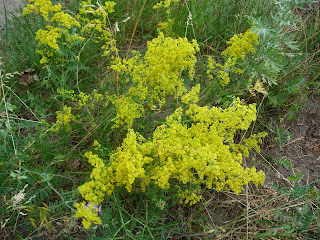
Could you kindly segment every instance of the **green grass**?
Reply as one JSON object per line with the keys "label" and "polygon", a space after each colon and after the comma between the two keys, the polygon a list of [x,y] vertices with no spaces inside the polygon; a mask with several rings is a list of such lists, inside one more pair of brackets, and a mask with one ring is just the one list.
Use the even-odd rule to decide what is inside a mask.
{"label": "green grass", "polygon": [[[122,188],[106,198],[102,205],[102,225],[93,226],[88,230],[84,229],[80,220],[73,218],[75,211],[73,205],[82,200],[77,187],[88,181],[92,168],[83,154],[94,149],[93,141],[98,139],[102,149],[100,158],[108,159],[126,136],[126,128],[113,128],[114,105],[105,106],[97,100],[94,110],[88,107],[78,110],[76,101],[58,94],[58,89],[72,90],[89,94],[95,89],[100,93],[118,94],[126,91],[131,86],[109,69],[111,57],[103,57],[92,37],[70,49],[63,49],[63,56],[77,60],[64,63],[41,65],[35,38],[37,30],[45,27],[46,23],[42,18],[34,14],[23,16],[20,10],[12,14],[6,13],[5,31],[0,32],[0,60],[1,96],[0,107],[0,239],[18,239],[35,238],[43,236],[54,239],[196,239],[266,239],[270,238],[313,239],[319,237],[319,210],[320,202],[319,191],[315,186],[317,182],[303,186],[296,178],[289,186],[271,187],[255,187],[249,184],[239,196],[227,191],[218,192],[207,189],[202,190],[203,199],[192,207],[179,204],[173,189],[162,191],[154,187],[143,193],[136,189],[130,194]],[[286,118],[294,120],[296,114],[310,94],[319,94],[319,3],[314,3],[310,9],[292,8],[293,13],[300,21],[273,33],[266,33],[265,39],[279,39],[279,45],[267,51],[271,47],[263,39],[263,32],[274,26],[279,26],[279,8],[272,2],[248,0],[244,1],[204,0],[199,1],[191,0],[175,4],[167,15],[164,9],[152,10],[158,0],[146,1],[142,0],[128,1],[118,0],[114,13],[109,14],[106,28],[114,33],[119,56],[125,58],[131,55],[129,49],[146,53],[147,43],[158,36],[158,23],[174,18],[173,25],[167,35],[176,38],[186,36],[189,40],[196,39],[200,47],[195,68],[196,73],[193,81],[184,75],[184,86],[189,90],[198,83],[201,83],[200,105],[228,107],[237,96],[247,103],[256,103],[258,110],[257,122],[245,133],[238,133],[239,140],[246,136],[263,131],[270,133],[265,141],[273,141],[278,145],[285,144],[287,139],[280,127],[282,120]],[[220,54],[228,47],[226,43],[234,34],[244,33],[254,21],[259,21],[260,43],[256,53],[239,64],[247,70],[240,76],[232,75],[232,83],[223,87],[218,82],[218,77],[208,81],[206,70],[207,57],[212,56],[220,62],[226,61]],[[180,104],[171,95],[162,109],[147,110],[143,117],[135,121],[134,128],[147,138],[151,138],[153,132]],[[56,113],[66,105],[71,106],[84,121],[72,124],[72,132],[62,131],[54,133],[49,129],[56,120]],[[70,16],[76,16],[81,0],[54,1],[62,4]],[[261,93],[251,94],[248,90],[257,80],[265,76],[264,87],[269,94],[265,96]],[[12,198],[25,188],[25,198],[17,206],[13,206]],[[28,69],[34,69],[31,76],[27,74],[27,82],[20,74]],[[299,49],[289,49],[293,38]],[[271,168],[260,163],[256,168]],[[193,17],[186,26],[189,14]],[[120,31],[115,31],[116,23]],[[45,120],[49,125],[44,124],[41,120]],[[277,84],[272,83],[273,76]]]}

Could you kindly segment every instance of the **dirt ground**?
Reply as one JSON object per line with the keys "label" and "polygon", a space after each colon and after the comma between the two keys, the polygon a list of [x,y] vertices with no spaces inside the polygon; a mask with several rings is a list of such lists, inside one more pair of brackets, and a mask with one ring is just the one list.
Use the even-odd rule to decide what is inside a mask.
{"label": "dirt ground", "polygon": [[0,0],[0,29],[3,29],[5,26],[5,8],[7,12],[7,15],[10,19],[10,12],[11,12],[18,8],[23,6],[28,1],[24,0]]}
{"label": "dirt ground", "polygon": [[303,185],[311,183],[319,189],[320,185],[319,179],[320,179],[320,95],[311,95],[307,100],[302,109],[297,114],[295,120],[285,120],[281,126],[281,135],[278,139],[282,138],[283,144],[264,146],[262,150],[261,155],[256,158],[266,162],[276,168],[266,173],[267,177],[266,184],[270,185],[274,184],[285,183],[285,185],[291,184],[286,179],[291,176],[298,177],[301,175],[301,184]]}

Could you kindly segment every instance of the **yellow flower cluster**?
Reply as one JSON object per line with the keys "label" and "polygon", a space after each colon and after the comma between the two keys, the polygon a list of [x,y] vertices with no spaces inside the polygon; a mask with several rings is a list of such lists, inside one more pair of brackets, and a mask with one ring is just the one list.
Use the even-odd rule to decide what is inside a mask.
{"label": "yellow flower cluster", "polygon": [[[262,171],[257,172],[255,168],[245,168],[241,165],[243,156],[248,156],[250,149],[254,147],[259,150],[258,143],[265,133],[258,134],[243,140],[243,144],[234,143],[234,135],[240,130],[247,130],[252,122],[256,120],[256,110],[255,105],[242,105],[240,99],[236,99],[231,107],[224,109],[216,107],[201,107],[195,104],[191,104],[186,112],[179,108],[166,119],[166,123],[160,126],[154,131],[152,139],[147,141],[139,134],[130,129],[122,144],[109,158],[110,165],[106,167],[101,159],[90,152],[86,154],[94,168],[91,175],[91,181],[79,187],[80,192],[85,200],[94,202],[98,204],[103,201],[104,193],[111,194],[115,187],[125,187],[129,193],[135,187],[145,191],[152,183],[162,189],[169,189],[172,183],[177,183],[194,186],[199,186],[199,190],[187,191],[177,190],[177,196],[184,199],[185,203],[193,204],[200,200],[200,186],[205,184],[208,189],[214,187],[215,191],[230,190],[237,194],[243,190],[243,186],[251,182],[257,185],[264,183],[264,175]],[[189,124],[182,123],[182,117],[189,116]]]}
{"label": "yellow flower cluster", "polygon": [[[75,104],[75,110],[84,110],[88,112],[90,108],[92,110],[96,108],[96,106],[100,104],[100,106],[108,105],[108,103],[111,99],[109,95],[106,93],[105,95],[98,93],[96,89],[94,89],[91,93],[87,94],[83,92],[78,93],[80,94],[75,94],[74,90],[70,90],[58,89],[58,94],[64,97],[64,99],[71,101],[74,106]],[[71,129],[71,127],[70,123],[74,122],[78,123],[77,122],[81,121],[86,123],[90,123],[92,127],[96,126],[96,123],[94,117],[90,113],[86,115],[82,113],[81,118],[78,115],[77,118],[70,118],[68,128]],[[54,128],[53,131],[56,132],[61,128]],[[57,115],[57,120],[55,124],[60,125],[58,121],[59,119]],[[70,110],[70,114],[72,115],[71,111],[71,107]],[[61,115],[60,111],[59,114]]]}
{"label": "yellow flower cluster", "polygon": [[143,106],[146,101],[151,108],[156,102],[161,108],[165,102],[165,98],[169,95],[173,95],[180,98],[187,90],[183,85],[183,80],[180,75],[181,71],[185,70],[189,72],[189,77],[193,80],[194,70],[194,66],[196,62],[195,53],[200,50],[195,40],[190,44],[186,38],[175,39],[168,37],[164,37],[163,33],[160,33],[159,36],[148,43],[148,50],[143,58],[138,54],[129,59],[124,59],[116,58],[110,68],[118,72],[119,75],[124,74],[126,80],[131,82],[132,85],[125,96],[120,96],[115,102],[117,115],[114,121],[119,125],[123,124],[127,127],[131,127],[134,120],[140,117],[143,112]]}
{"label": "yellow flower cluster", "polygon": [[158,25],[158,31],[162,32],[166,35],[164,36],[172,36],[170,37],[176,36],[174,32],[173,31],[173,25],[175,21],[174,15],[174,11],[172,11],[175,3],[176,4],[177,4],[181,2],[187,2],[188,0],[183,1],[179,0],[164,0],[157,3],[153,6],[153,9],[157,9],[164,8],[166,11],[167,19],[168,20],[164,22],[160,22]]}
{"label": "yellow flower cluster", "polygon": [[158,25],[158,31],[162,32],[166,35],[164,36],[171,36],[171,37],[175,36],[175,35],[172,30],[173,25],[175,20],[173,14],[172,15],[173,4],[176,4],[182,1],[180,0],[165,0],[157,3],[153,6],[153,9],[165,8],[166,9],[167,21],[163,22],[160,22]]}
{"label": "yellow flower cluster", "polygon": [[167,8],[168,8],[172,5],[170,4],[177,3],[178,3],[182,0],[163,0],[165,1],[161,1],[154,5],[153,8],[153,9],[157,9],[162,7]]}
{"label": "yellow flower cluster", "polygon": [[[48,17],[50,13],[55,12],[61,11],[61,5],[59,4],[53,6],[51,0],[29,0],[30,4],[28,4],[25,8],[23,12],[23,15],[26,15],[34,13],[39,14],[47,21],[48,21]],[[34,4],[31,4],[32,3]]]}
{"label": "yellow flower cluster", "polygon": [[98,215],[98,209],[94,208],[95,207],[90,204],[88,207],[84,202],[80,203],[77,203],[74,205],[77,210],[77,211],[74,216],[75,218],[79,218],[82,217],[82,223],[84,227],[84,228],[88,229],[91,225],[92,223],[95,224],[101,224],[101,220],[99,216]]}
{"label": "yellow flower cluster", "polygon": [[74,217],[78,218],[82,217],[82,223],[85,228],[89,228],[92,223],[97,224],[101,224],[101,220],[98,216],[98,210],[91,206],[97,206],[103,202],[104,197],[105,193],[111,194],[113,189],[113,185],[109,183],[110,181],[108,177],[108,170],[105,165],[102,159],[97,155],[91,152],[87,152],[85,155],[86,158],[88,158],[89,162],[94,168],[90,176],[91,180],[88,182],[80,186],[79,189],[80,193],[83,197],[90,204],[89,206],[84,202],[74,204],[77,211]]}
{"label": "yellow flower cluster", "polygon": [[[93,109],[97,101],[106,100],[106,106],[110,100],[115,105],[116,111],[116,116],[113,120],[117,126],[123,125],[127,128],[131,127],[135,119],[141,117],[144,111],[144,106],[147,102],[149,107],[153,107],[156,101],[160,108],[165,102],[165,98],[169,95],[182,96],[187,90],[183,85],[183,80],[181,77],[181,71],[185,70],[189,72],[189,76],[192,80],[194,73],[194,65],[196,61],[195,53],[200,50],[195,40],[190,44],[186,38],[181,38],[175,39],[166,37],[161,32],[159,37],[148,42],[148,50],[144,57],[137,53],[131,59],[124,59],[116,58],[111,68],[121,74],[125,74],[128,80],[130,79],[131,87],[125,95],[108,97],[100,95],[95,92],[88,94],[81,92],[77,96],[73,93],[69,93],[71,101],[78,101],[77,109],[81,109],[85,106]],[[104,37],[110,36],[105,28],[108,14],[114,12],[115,2],[106,2],[104,6],[97,5],[92,5],[90,0],[81,2],[81,8],[78,15],[79,22],[62,11],[56,13],[50,18],[50,22],[55,23],[58,27],[48,25],[46,30],[39,29],[36,39],[39,41],[38,47],[45,47],[37,52],[42,55],[41,63],[43,64],[47,62],[54,56],[53,51],[58,52],[60,45],[77,39],[77,36],[68,34],[69,27],[82,25],[81,31],[85,33],[97,34],[97,39],[102,41],[105,47],[111,42]],[[197,95],[191,94],[184,96],[184,102],[196,101]],[[65,35],[67,42],[65,43],[57,43]],[[92,122],[95,119],[84,119]]]}
{"label": "yellow flower cluster", "polygon": [[[168,81],[170,80],[174,81],[178,87],[180,80],[179,82],[178,77],[181,70],[188,70],[190,78],[192,79],[194,74],[194,66],[196,62],[196,58],[195,53],[199,51],[199,47],[196,40],[192,40],[192,44],[188,42],[187,38],[182,38],[174,39],[169,37],[165,37],[161,32],[158,37],[154,39],[150,42],[148,42],[148,50],[144,58],[145,64],[148,68],[147,74],[151,81],[154,86],[160,84],[162,88],[168,87],[171,92],[173,85]],[[162,79],[166,81],[164,83]]]}
{"label": "yellow flower cluster", "polygon": [[[60,39],[62,34],[66,32],[65,31],[59,28],[47,25],[46,28],[49,30],[45,30],[41,29],[37,31],[36,36],[36,40],[38,40],[38,45],[40,48],[42,44],[43,45],[50,47],[53,51],[57,51],[59,50],[59,46],[57,42],[58,39]],[[39,50],[38,53],[40,53]]]}
{"label": "yellow flower cluster", "polygon": [[80,93],[79,94],[75,94],[74,90],[72,90],[58,89],[58,94],[59,94],[67,99],[77,103],[77,109],[80,109],[84,107],[88,107],[92,109],[94,109],[96,104],[100,101],[105,100],[107,99],[107,95],[105,96],[102,94],[98,93],[96,89],[95,89],[89,94],[80,91]]}
{"label": "yellow flower cluster", "polygon": [[108,187],[109,188],[113,189],[111,184],[110,186],[106,185],[107,180],[107,175],[108,171],[103,161],[98,155],[94,154],[91,152],[87,152],[85,155],[89,162],[94,168],[90,176],[92,180],[84,184],[79,187],[79,190],[84,199],[96,205],[99,204],[103,201],[104,197],[104,193],[106,192],[110,195],[112,190],[107,191]]}
{"label": "yellow flower cluster", "polygon": [[198,195],[200,191],[199,189],[191,191],[187,189],[183,191],[180,188],[177,193],[177,197],[181,198],[180,199],[179,203],[181,204],[185,204],[185,205],[189,204],[190,206],[195,204],[201,200],[202,196],[203,195]]}
{"label": "yellow flower cluster", "polygon": [[120,126],[122,125],[126,128],[130,128],[133,124],[134,120],[139,118],[141,117],[143,112],[144,112],[143,105],[134,101],[133,100],[131,96],[127,96],[123,95],[114,101],[116,109],[117,116],[113,119],[113,121],[115,123],[114,127]]}
{"label": "yellow flower cluster", "polygon": [[70,101],[75,101],[75,95],[74,90],[59,89],[58,88],[57,93],[67,99],[72,100]]}
{"label": "yellow flower cluster", "polygon": [[76,120],[76,116],[74,116],[71,112],[71,107],[64,106],[62,111],[56,111],[57,115],[56,117],[57,119],[53,126],[52,130],[53,132],[57,132],[61,129],[64,129],[69,132],[70,131],[72,130],[70,123],[71,122]]}
{"label": "yellow flower cluster", "polygon": [[181,97],[181,101],[186,104],[193,103],[197,103],[199,100],[200,88],[200,84],[198,84],[194,87],[193,87],[191,91],[186,93]]}
{"label": "yellow flower cluster", "polygon": [[108,56],[110,53],[110,51],[115,52],[117,51],[115,44],[115,40],[112,38],[112,34],[110,32],[107,28],[108,23],[107,22],[107,18],[109,14],[114,12],[114,8],[116,3],[112,1],[106,1],[104,6],[100,5],[97,1],[96,5],[92,4],[90,0],[86,1],[82,1],[80,5],[81,7],[77,16],[78,19],[82,26],[81,32],[89,36],[94,36],[96,44],[100,45],[100,47],[103,52],[103,56]]}
{"label": "yellow flower cluster", "polygon": [[226,50],[221,53],[228,57],[226,62],[222,65],[216,62],[210,57],[208,58],[207,73],[210,79],[213,79],[212,71],[217,68],[217,74],[220,79],[220,84],[225,85],[230,82],[230,78],[229,73],[232,72],[236,74],[242,74],[243,70],[236,67],[239,59],[243,60],[248,53],[255,53],[254,45],[258,45],[258,35],[254,33],[250,29],[244,34],[240,33],[239,35],[235,35],[226,43],[230,45]]}
{"label": "yellow flower cluster", "polygon": [[[73,17],[69,14],[61,10],[61,4],[53,5],[50,0],[29,0],[30,4],[28,4],[25,8],[22,14],[27,15],[33,13],[40,14],[48,23],[45,30],[41,29],[37,31],[36,35],[36,39],[38,42],[38,47],[37,51],[42,57],[40,61],[41,64],[46,64],[59,51],[61,46],[69,48],[73,45],[71,43],[79,42],[84,40],[84,38],[73,33],[71,35],[68,30],[69,30],[73,27],[80,27],[80,23]],[[65,37],[67,41],[61,41],[59,44],[58,42],[61,38]],[[61,61],[60,57],[56,57],[56,62]]]}
{"label": "yellow flower cluster", "polygon": [[169,188],[170,184],[168,180],[175,179],[185,184],[189,182],[193,184],[201,184],[205,183],[210,189],[213,183],[218,191],[227,187],[236,193],[240,192],[245,184],[251,181],[257,184],[263,182],[264,175],[262,172],[256,173],[254,168],[250,169],[245,169],[241,166],[242,156],[242,152],[252,147],[258,145],[256,139],[252,138],[248,144],[243,146],[242,151],[234,151],[236,147],[231,148],[230,144],[234,146],[233,140],[235,132],[240,129],[244,130],[248,128],[251,122],[255,120],[255,109],[254,105],[245,106],[240,104],[240,100],[237,100],[232,107],[225,109],[216,108],[200,107],[194,104],[190,106],[187,112],[193,122],[197,122],[190,127],[181,123],[182,111],[179,107],[173,115],[168,117],[166,124],[157,128],[153,134],[153,140],[149,142],[145,142],[143,138],[135,133],[131,130],[120,148],[111,157],[111,165],[109,169],[113,170],[112,184],[124,185],[129,192],[134,182],[140,183],[141,188],[144,190],[152,181],[161,188]]}
{"label": "yellow flower cluster", "polygon": [[101,150],[101,144],[96,140],[95,139],[93,145],[95,150]]}
{"label": "yellow flower cluster", "polygon": [[169,27],[169,23],[167,22],[161,22],[158,24],[158,28],[160,31],[165,33],[168,29]]}
{"label": "yellow flower cluster", "polygon": [[59,26],[68,29],[69,29],[73,26],[80,27],[80,23],[77,20],[67,13],[61,11],[56,13],[55,13],[51,19],[49,20],[54,23],[55,21],[58,25]]}
{"label": "yellow flower cluster", "polygon": [[231,62],[233,61],[235,62],[240,58],[244,59],[246,55],[246,54],[255,52],[254,45],[258,45],[258,35],[250,31],[252,30],[250,29],[244,34],[240,33],[239,35],[235,35],[228,41],[227,42],[228,45],[230,45],[226,50],[222,52],[222,55],[227,55]]}

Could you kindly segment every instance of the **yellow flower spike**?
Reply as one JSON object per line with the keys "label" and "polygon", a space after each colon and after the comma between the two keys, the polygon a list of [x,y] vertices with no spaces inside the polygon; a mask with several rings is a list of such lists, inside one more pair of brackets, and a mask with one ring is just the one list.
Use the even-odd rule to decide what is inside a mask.
{"label": "yellow flower spike", "polygon": [[41,65],[48,63],[49,61],[47,57],[43,56],[40,60],[40,64],[43,64]]}
{"label": "yellow flower spike", "polygon": [[258,35],[254,33],[250,29],[244,34],[241,33],[232,37],[227,43],[229,46],[226,50],[221,53],[228,57],[226,61],[223,65],[217,63],[210,57],[208,57],[207,72],[209,79],[214,79],[212,74],[216,68],[217,75],[220,79],[219,83],[223,86],[230,82],[230,78],[229,73],[232,72],[237,74],[241,74],[245,71],[236,67],[237,61],[240,59],[244,59],[246,55],[250,53],[254,53],[255,51],[254,45],[258,45]]}
{"label": "yellow flower spike", "polygon": [[194,205],[195,204],[201,200],[202,196],[203,195],[196,195],[200,193],[199,189],[191,191],[187,189],[183,191],[180,189],[178,189],[177,195],[180,199],[179,203],[182,204],[186,204],[184,205],[190,204],[190,206]]}
{"label": "yellow flower spike", "polygon": [[53,15],[53,17],[49,20],[52,22],[56,22],[58,25],[59,26],[63,27],[67,29],[69,29],[73,26],[80,27],[80,23],[73,17],[67,13],[62,12],[58,12]]}
{"label": "yellow flower spike", "polygon": [[95,148],[95,150],[99,150],[101,148],[101,144],[96,140],[95,139],[93,145]]}
{"label": "yellow flower spike", "polygon": [[91,203],[89,206],[83,202],[81,203],[77,203],[73,206],[77,209],[77,211],[74,216],[75,218],[79,218],[82,217],[82,221],[84,228],[88,229],[92,224],[102,224],[101,218],[98,215],[98,209],[94,208]]}
{"label": "yellow flower spike", "polygon": [[62,111],[57,111],[57,119],[53,126],[52,130],[53,132],[57,132],[61,129],[64,129],[69,132],[70,131],[72,130],[70,123],[71,122],[75,120],[76,118],[71,112],[71,107],[64,106]]}
{"label": "yellow flower spike", "polygon": [[218,75],[220,78],[220,83],[222,86],[226,85],[230,82],[230,78],[228,73],[224,71],[220,70],[218,71]]}
{"label": "yellow flower spike", "polygon": [[134,102],[130,96],[121,96],[121,97],[116,100],[115,99],[116,110],[117,114],[115,118],[113,118],[115,125],[114,127],[119,127],[117,126],[123,125],[127,128],[131,127],[135,119],[139,118],[141,117],[143,112],[144,112],[143,106],[139,104]]}
{"label": "yellow flower spike", "polygon": [[[135,119],[141,117],[144,110],[144,103],[148,101],[148,106],[153,108],[156,104],[161,108],[165,102],[165,98],[169,95],[173,95],[176,97],[180,97],[187,93],[187,89],[183,85],[183,80],[180,76],[180,72],[184,70],[188,71],[190,79],[193,79],[194,71],[194,66],[196,62],[195,53],[200,50],[196,41],[189,43],[186,38],[182,38],[174,39],[169,37],[165,37],[163,33],[160,33],[159,36],[148,43],[148,50],[143,58],[138,54],[129,59],[125,59],[115,58],[110,68],[120,74],[125,74],[126,78],[132,81],[133,85],[124,96],[120,96],[115,100],[117,116],[112,120],[116,123],[116,127],[123,125],[127,128],[131,127]],[[193,102],[197,98],[193,96]]]}
{"label": "yellow flower spike", "polygon": [[104,12],[111,13],[115,12],[114,7],[115,9],[116,2],[111,1],[107,1],[106,3],[105,1],[105,6],[103,6],[103,9],[106,11]]}
{"label": "yellow flower spike", "polygon": [[23,15],[27,15],[33,13],[40,13],[46,21],[48,21],[48,17],[50,12],[56,10],[56,8],[52,8],[52,2],[49,0],[29,0],[30,4],[28,4],[25,8],[23,12]]}
{"label": "yellow flower spike", "polygon": [[244,34],[240,33],[239,35],[235,35],[229,40],[231,41],[227,41],[227,44],[230,45],[226,50],[222,52],[222,55],[226,55],[227,56],[235,61],[240,58],[244,59],[245,55],[249,53],[253,53],[255,52],[254,45],[258,45],[258,35],[250,31],[252,30],[250,29]]}

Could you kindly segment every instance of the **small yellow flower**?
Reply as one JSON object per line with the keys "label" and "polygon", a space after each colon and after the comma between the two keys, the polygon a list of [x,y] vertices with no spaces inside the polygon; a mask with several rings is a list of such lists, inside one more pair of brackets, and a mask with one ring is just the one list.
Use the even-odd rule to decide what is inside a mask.
{"label": "small yellow flower", "polygon": [[242,74],[244,71],[235,66],[237,65],[239,59],[244,59],[246,55],[250,53],[254,53],[255,51],[254,45],[258,45],[258,35],[254,33],[249,29],[245,34],[240,33],[239,35],[235,35],[226,43],[230,45],[226,50],[221,53],[228,57],[226,62],[222,65],[217,63],[210,57],[208,59],[207,69],[207,73],[210,79],[214,79],[212,73],[216,68],[217,75],[220,79],[220,84],[223,86],[230,82],[230,77],[229,73],[232,72],[238,74]]}
{"label": "small yellow flower", "polygon": [[172,3],[178,3],[182,0],[163,0],[165,1],[161,1],[154,5],[153,8],[153,9],[157,9],[162,7],[167,8],[169,8],[170,7]]}
{"label": "small yellow flower", "polygon": [[95,208],[91,205],[88,206],[85,202],[81,202],[83,203],[77,203],[73,206],[77,209],[77,211],[74,216],[75,218],[79,218],[82,217],[82,222],[85,229],[87,229],[93,224],[101,224],[102,222],[99,216],[98,215],[98,209]]}
{"label": "small yellow flower", "polygon": [[222,54],[227,56],[235,61],[240,58],[244,59],[245,55],[250,52],[253,53],[255,52],[254,45],[258,45],[258,35],[250,31],[252,30],[250,29],[244,34],[240,33],[239,35],[235,35],[229,40],[231,41],[227,41],[227,44],[230,45]]}
{"label": "small yellow flower", "polygon": [[54,124],[52,130],[53,132],[57,132],[61,129],[64,129],[69,132],[70,131],[72,130],[70,123],[70,122],[74,121],[76,117],[71,113],[71,107],[64,106],[62,111],[57,111],[57,120]]}
{"label": "small yellow flower", "polygon": [[41,30],[43,29],[38,30],[37,34],[36,35],[36,40],[40,41],[39,42],[39,46],[44,45],[49,46],[52,50],[56,52],[59,50],[59,46],[57,42],[61,37],[61,35],[65,32],[61,29],[56,27],[53,27],[48,25],[45,27],[49,30]]}
{"label": "small yellow flower", "polygon": [[55,13],[51,19],[50,20],[51,22],[55,22],[60,26],[64,28],[69,29],[73,26],[80,27],[80,23],[73,17],[67,13],[61,11],[56,13]]}
{"label": "small yellow flower", "polygon": [[190,92],[188,92],[181,97],[181,101],[186,104],[193,103],[197,103],[199,101],[200,85],[201,84],[197,84],[195,87],[194,86]]}

